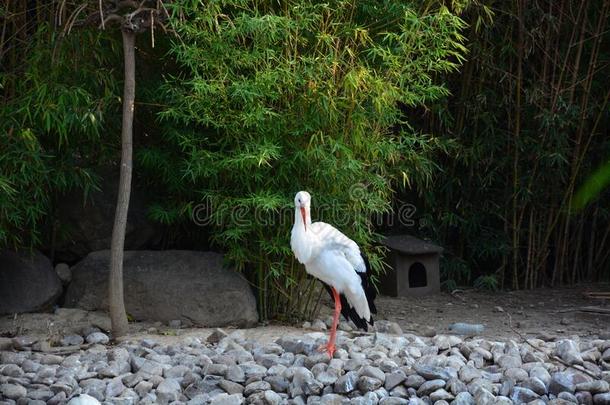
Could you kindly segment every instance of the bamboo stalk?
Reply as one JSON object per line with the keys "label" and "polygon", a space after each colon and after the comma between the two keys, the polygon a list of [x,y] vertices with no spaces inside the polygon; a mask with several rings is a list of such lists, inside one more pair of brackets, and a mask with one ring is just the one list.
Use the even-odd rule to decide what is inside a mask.
{"label": "bamboo stalk", "polygon": [[520,0],[516,2],[517,11],[518,35],[518,44],[517,73],[515,111],[513,139],[513,187],[512,210],[512,256],[513,278],[513,288],[519,289],[518,269],[519,257],[519,226],[517,222],[518,214],[519,172],[518,170],[519,166],[520,150],[519,141],[521,126],[521,103],[522,83],[523,69],[522,71],[523,59],[523,42],[524,38],[523,15],[523,7]]}

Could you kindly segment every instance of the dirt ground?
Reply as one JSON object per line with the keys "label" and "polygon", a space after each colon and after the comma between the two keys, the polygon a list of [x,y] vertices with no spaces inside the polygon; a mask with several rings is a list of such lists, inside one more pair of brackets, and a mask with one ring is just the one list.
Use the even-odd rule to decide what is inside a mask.
{"label": "dirt ground", "polygon": [[[376,301],[378,312],[376,319],[397,322],[403,331],[423,335],[448,333],[448,325],[457,322],[481,324],[486,328],[481,336],[495,340],[520,339],[519,334],[529,337],[544,335],[560,338],[576,335],[582,338],[610,337],[610,300],[593,299],[586,297],[585,292],[596,291],[610,292],[610,284],[597,284],[568,288],[542,289],[523,291],[486,293],[473,290],[462,290],[452,294],[446,293],[423,297],[411,298],[378,297]],[[94,325],[104,329],[110,328],[106,314],[91,313],[83,315],[84,311],[61,309],[63,315],[47,314],[27,314],[0,317],[0,336],[11,337],[17,335],[56,337],[82,329],[83,325]],[[198,328],[174,330],[159,323],[136,323],[130,325],[130,339],[150,336],[149,330],[160,339],[174,340],[190,336],[205,338],[214,330]],[[247,338],[270,341],[281,335],[303,333],[299,326],[271,325],[243,331]],[[584,307],[597,307],[608,313],[583,312],[578,310]],[[324,306],[320,317],[324,319],[333,309],[329,306]]]}
{"label": "dirt ground", "polygon": [[[586,292],[610,292],[610,284],[598,284],[567,288],[541,289],[507,292],[481,292],[474,290],[462,290],[453,294],[443,293],[432,296],[413,298],[399,298],[381,297],[376,301],[379,312],[378,318],[397,322],[405,332],[416,332],[420,334],[432,327],[438,334],[447,333],[449,325],[456,322],[483,324],[485,328],[483,336],[500,340],[520,338],[515,330],[526,337],[533,337],[545,334],[560,337],[575,335],[592,338],[600,335],[607,336],[610,332],[610,300],[592,299],[585,296]],[[578,309],[591,306],[600,307],[607,314],[577,311]]]}

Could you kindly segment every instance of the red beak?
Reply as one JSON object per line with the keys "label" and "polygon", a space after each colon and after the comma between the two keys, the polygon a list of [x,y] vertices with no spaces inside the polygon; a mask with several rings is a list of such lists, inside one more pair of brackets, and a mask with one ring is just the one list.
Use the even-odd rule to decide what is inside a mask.
{"label": "red beak", "polygon": [[301,207],[300,210],[306,232],[306,212],[304,207]]}

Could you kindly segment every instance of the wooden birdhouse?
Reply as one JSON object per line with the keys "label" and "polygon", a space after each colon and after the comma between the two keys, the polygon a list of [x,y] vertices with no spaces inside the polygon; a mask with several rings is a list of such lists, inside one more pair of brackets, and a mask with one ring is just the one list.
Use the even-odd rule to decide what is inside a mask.
{"label": "wooden birdhouse", "polygon": [[443,248],[428,242],[421,240],[409,235],[396,235],[387,237],[381,242],[389,249],[385,259],[390,268],[380,277],[380,292],[385,295],[392,296],[420,296],[440,292],[440,268],[439,263]]}

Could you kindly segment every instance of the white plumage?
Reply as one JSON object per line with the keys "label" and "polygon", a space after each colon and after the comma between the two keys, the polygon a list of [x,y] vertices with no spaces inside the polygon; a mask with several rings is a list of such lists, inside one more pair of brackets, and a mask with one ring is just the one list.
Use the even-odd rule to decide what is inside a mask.
{"label": "white plumage", "polygon": [[311,198],[308,192],[301,191],[295,195],[295,220],[291,235],[291,247],[298,261],[304,265],[307,272],[335,289],[338,293],[343,295],[359,316],[369,322],[371,318],[370,310],[360,277],[357,272],[366,272],[366,265],[357,244],[331,225],[323,222],[311,223],[310,206]]}

